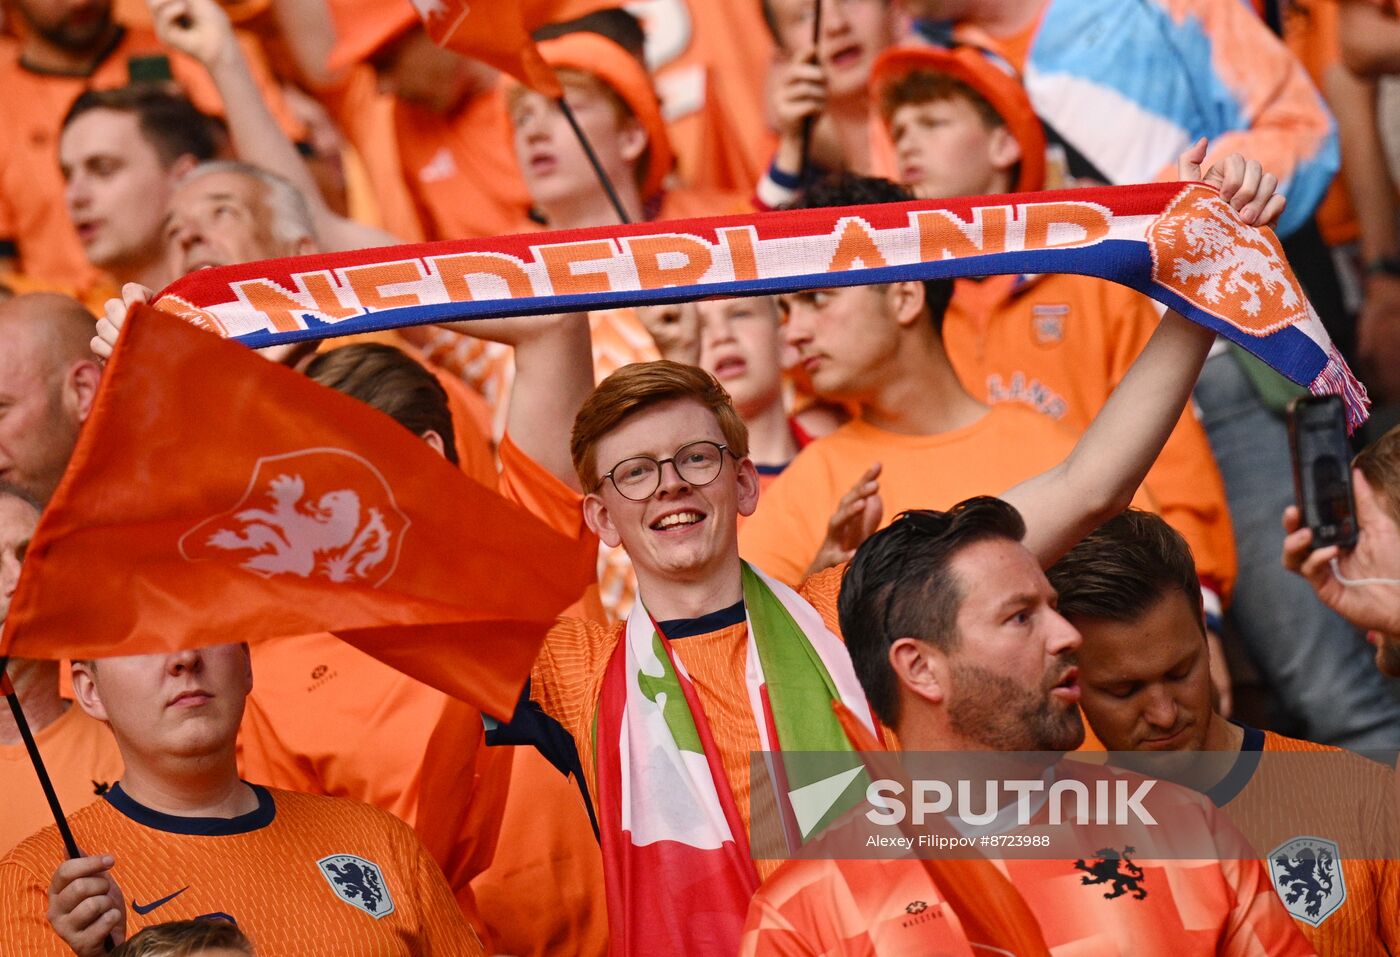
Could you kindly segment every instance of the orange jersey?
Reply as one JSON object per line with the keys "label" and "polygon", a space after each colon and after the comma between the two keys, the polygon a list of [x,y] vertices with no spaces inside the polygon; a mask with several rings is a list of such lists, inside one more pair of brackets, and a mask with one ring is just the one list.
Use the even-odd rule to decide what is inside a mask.
{"label": "orange jersey", "polygon": [[[71,705],[58,719],[35,733],[36,741],[64,812],[71,813],[91,803],[122,775],[123,763],[114,739],[106,725],[89,716],[76,705]],[[23,840],[54,821],[24,744],[0,744],[0,791],[4,796],[4,813],[0,818],[0,855],[5,854]]]}
{"label": "orange jersey", "polygon": [[[533,747],[487,747],[486,752],[502,751],[512,764],[509,790],[500,834],[499,851],[490,867],[471,882],[477,903],[489,922],[497,951],[520,957],[603,957],[608,947],[608,929],[601,854],[576,784],[558,771]],[[537,895],[542,887],[550,888],[548,906],[541,906]]]}
{"label": "orange jersey", "polygon": [[777,140],[766,119],[764,97],[754,94],[773,63],[774,45],[758,4],[747,0],[643,0],[628,7],[641,18],[647,35],[646,58],[654,76],[669,137],[677,157],[677,172],[681,181],[692,186],[750,192],[767,166]]}
{"label": "orange jersey", "polygon": [[[1372,853],[1396,837],[1394,770],[1340,749],[1247,728],[1240,759],[1223,781],[1209,792],[1262,857],[1281,900],[1321,957],[1377,957],[1400,953],[1400,864],[1391,854]],[[1289,757],[1272,764],[1268,754],[1323,754],[1312,767],[1305,758]]]}
{"label": "orange jersey", "polygon": [[[449,699],[443,693],[410,678],[328,633],[261,641],[250,646],[256,683],[248,698],[239,738],[240,772],[248,780],[283,789],[366,802],[417,828],[451,815],[462,823],[450,847],[438,849],[438,864],[446,870],[456,861],[461,862],[451,884],[463,911],[477,928],[485,929],[469,888],[470,879],[488,866],[495,849],[504,794],[487,783],[458,792],[436,793],[423,787],[424,765],[431,752],[429,745]],[[479,712],[474,712],[474,734],[451,742],[454,763],[475,768],[483,733]]]}
{"label": "orange jersey", "polygon": [[856,419],[806,446],[760,498],[757,512],[743,523],[739,536],[741,556],[773,577],[790,584],[800,581],[826,535],[828,520],[840,499],[875,461],[884,464],[879,481],[886,525],[903,509],[946,508],[976,494],[998,494],[1062,461],[1072,449],[1077,437],[1068,429],[1029,410],[1010,404],[999,404],[970,426],[938,435],[918,436],[893,434]]}
{"label": "orange jersey", "polygon": [[[999,276],[980,280],[959,280],[942,328],[946,351],[962,383],[975,397],[993,403],[1023,403],[1080,432],[1088,426],[1157,328],[1159,314],[1153,302],[1126,287],[1095,278],[1071,275],[1046,275],[1037,277]],[[1228,595],[1237,573],[1235,546],[1222,480],[1207,439],[1193,409],[1187,407],[1143,484],[1163,516],[1188,539],[1203,580],[1222,596]]]}
{"label": "orange jersey", "polygon": [[[58,145],[62,121],[73,101],[86,89],[105,89],[127,85],[130,60],[142,56],[168,56],[174,78],[200,110],[215,115],[222,113],[221,102],[205,69],[191,59],[167,51],[149,29],[129,28],[89,77],[34,72],[21,65],[19,43],[0,43],[0,159],[0,240],[18,244],[19,270],[38,280],[86,287],[100,275],[89,263],[67,213],[64,182],[59,167]],[[288,134],[299,136],[301,131],[285,104],[255,39],[240,34],[239,38],[264,97]]]}
{"label": "orange jersey", "polygon": [[[1029,904],[1055,957],[1190,957],[1220,954],[1241,957],[1279,957],[1314,953],[1280,910],[1257,861],[1140,861],[1147,897],[1105,900],[1102,885],[1084,885],[1072,861],[1017,860],[996,862]],[[961,925],[919,860],[799,860],[787,863],[759,889],[750,910],[741,954],[745,957],[816,957],[926,957],[931,954],[974,957]]]}
{"label": "orange jersey", "polygon": [[[1104,849],[1080,859],[1012,859],[992,861],[1019,892],[1032,913],[1052,954],[1063,957],[1279,957],[1314,953],[1271,891],[1267,875],[1209,801],[1184,788],[1157,789],[1150,808],[1158,824],[1170,828],[1172,845],[1214,849],[1207,859],[1151,860],[1133,850],[1163,840],[1146,824],[1119,826],[1078,825],[1071,833],[1078,845]],[[932,954],[972,955],[963,926],[923,861],[906,856],[880,860],[812,859],[842,857],[842,848],[859,848],[880,831],[858,810],[820,838],[817,846],[804,850],[804,859],[789,861],[761,886],[750,907],[741,955],[919,957]],[[1087,783],[1122,777],[1118,772],[1069,761],[1059,764],[1056,777],[1071,776]],[[1054,833],[1043,805],[1022,833]]]}
{"label": "orange jersey", "polygon": [[[391,955],[479,955],[484,951],[455,904],[440,871],[407,826],[390,815],[357,802],[258,788],[258,809],[233,819],[173,817],[136,804],[117,784],[103,800],[68,816],[76,841],[86,853],[109,853],[117,860],[111,872],[128,903],[127,935],[152,924],[216,915],[232,918],[265,957],[335,954],[339,957],[377,957]],[[28,838],[0,863],[0,939],[26,957],[72,955],[46,921],[49,881],[65,854],[55,826]]]}
{"label": "orange jersey", "polygon": [[[673,650],[692,679],[720,753],[722,766],[746,830],[750,821],[750,752],[763,749],[746,689],[745,666],[747,635],[742,604],[690,621],[661,623]],[[624,634],[624,622],[613,625],[578,619],[561,619],[550,633],[532,671],[531,696],[575,738],[590,793],[597,794],[594,733],[604,675],[608,663]],[[832,633],[840,635],[836,604],[844,565],[810,577],[798,592],[815,607]],[[779,862],[759,860],[756,864],[761,877],[773,871]]]}
{"label": "orange jersey", "polygon": [[356,66],[341,89],[327,95],[329,106],[366,167],[383,228],[407,240],[441,240],[513,234],[535,228],[528,216],[531,201],[515,158],[505,107],[498,89],[475,94],[453,114],[445,115],[380,92],[373,69]]}

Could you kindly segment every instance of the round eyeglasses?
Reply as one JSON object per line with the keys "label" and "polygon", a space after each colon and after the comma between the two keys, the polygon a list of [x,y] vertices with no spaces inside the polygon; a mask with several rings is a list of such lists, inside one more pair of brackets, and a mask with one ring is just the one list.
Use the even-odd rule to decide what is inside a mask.
{"label": "round eyeglasses", "polygon": [[672,464],[681,480],[694,487],[702,487],[711,483],[719,476],[728,446],[710,441],[699,441],[682,446],[669,458],[658,460],[650,456],[636,456],[623,460],[602,476],[592,491],[596,491],[609,479],[621,496],[632,501],[646,501],[660,488],[662,470],[667,463]]}

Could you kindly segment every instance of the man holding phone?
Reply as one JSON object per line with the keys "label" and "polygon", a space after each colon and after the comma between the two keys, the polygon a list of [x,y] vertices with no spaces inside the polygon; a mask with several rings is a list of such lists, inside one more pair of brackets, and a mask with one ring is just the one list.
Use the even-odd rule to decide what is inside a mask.
{"label": "man holding phone", "polygon": [[1313,548],[1318,529],[1306,525],[1297,505],[1286,508],[1283,518],[1285,537],[1282,559],[1285,567],[1307,579],[1320,600],[1357,627],[1366,630],[1368,639],[1376,646],[1376,666],[1387,675],[1400,677],[1400,427],[1395,427],[1354,459],[1350,472],[1354,492],[1356,536],[1354,548],[1330,543]]}

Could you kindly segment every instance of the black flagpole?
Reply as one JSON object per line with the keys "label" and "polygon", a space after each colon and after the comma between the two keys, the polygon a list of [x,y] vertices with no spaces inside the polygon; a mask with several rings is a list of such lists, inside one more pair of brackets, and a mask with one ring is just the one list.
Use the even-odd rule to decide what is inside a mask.
{"label": "black flagpole", "polygon": [[[808,116],[803,119],[799,173],[799,188],[806,187],[810,172],[810,152],[815,120],[815,116]],[[819,48],[822,14],[822,0],[815,0],[812,39],[812,47],[815,52]]]}
{"label": "black flagpole", "polygon": [[561,95],[556,101],[581,145],[611,204],[624,225],[631,222],[611,181],[602,167],[590,142],[583,131],[566,99]]}
{"label": "black flagpole", "polygon": [[[4,693],[30,759],[40,783],[69,859],[76,859],[82,856],[65,816],[17,694],[6,672],[8,658],[0,658],[0,692]],[[103,941],[104,951],[111,952],[115,945],[109,934]]]}

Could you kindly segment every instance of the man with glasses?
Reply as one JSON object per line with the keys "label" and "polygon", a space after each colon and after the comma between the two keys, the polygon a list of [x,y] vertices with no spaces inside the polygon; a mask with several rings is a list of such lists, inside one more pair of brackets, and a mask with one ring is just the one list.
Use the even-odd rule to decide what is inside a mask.
{"label": "man with glasses", "polygon": [[[759,483],[743,423],[717,379],[699,369],[664,360],[625,366],[606,378],[585,401],[574,422],[570,453],[582,487],[584,520],[605,544],[624,547],[637,572],[639,601],[626,621],[615,625],[565,618],[550,632],[532,673],[531,697],[574,736],[598,811],[611,932],[616,953],[736,953],[749,899],[779,862],[750,858],[750,753],[766,751],[837,750],[850,747],[831,707],[838,699],[875,724],[842,642],[836,607],[843,565],[822,571],[794,591],[740,560],[736,522],[757,508]],[[1003,494],[1026,517],[1025,545],[1044,567],[1127,503],[1179,417],[1214,336],[1171,312],[1067,459]],[[1227,191],[1238,208],[1254,200],[1268,223],[1283,205],[1266,182],[1263,189]],[[1259,170],[1232,157],[1230,183],[1259,182]]]}

